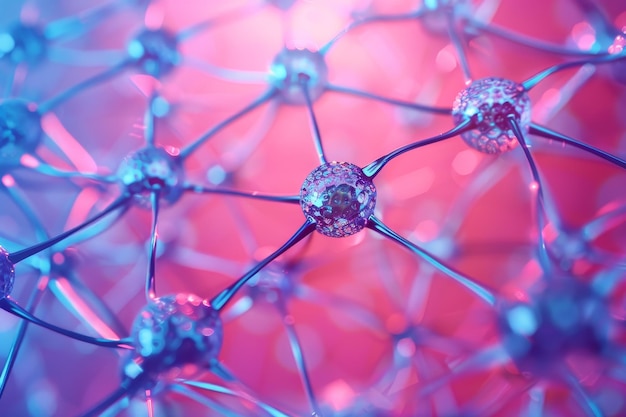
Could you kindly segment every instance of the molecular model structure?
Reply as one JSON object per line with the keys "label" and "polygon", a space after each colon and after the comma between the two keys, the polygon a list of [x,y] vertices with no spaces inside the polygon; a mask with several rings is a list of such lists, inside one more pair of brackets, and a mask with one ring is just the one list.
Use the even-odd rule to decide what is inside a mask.
{"label": "molecular model structure", "polygon": [[0,0],[0,415],[10,417],[170,416],[465,417],[473,416],[626,417],[626,3],[615,0],[52,0]]}

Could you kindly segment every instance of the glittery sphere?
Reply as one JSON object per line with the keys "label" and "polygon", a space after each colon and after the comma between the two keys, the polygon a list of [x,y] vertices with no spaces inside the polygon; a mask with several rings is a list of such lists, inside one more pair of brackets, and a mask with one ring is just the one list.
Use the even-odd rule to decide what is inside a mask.
{"label": "glittery sphere", "polygon": [[197,373],[208,369],[212,360],[216,359],[222,346],[223,334],[222,322],[217,312],[205,301],[195,295],[187,294],[177,294],[158,298],[149,303],[136,317],[131,332],[136,357],[141,364],[142,371],[149,376],[191,377]]}
{"label": "glittery sphere", "polygon": [[8,32],[0,33],[0,59],[6,59],[15,64],[26,63],[31,65],[39,63],[47,54],[47,41],[42,30],[38,27],[21,23],[18,23],[11,26]]}
{"label": "glittery sphere", "polygon": [[168,74],[181,62],[181,56],[178,50],[178,40],[174,35],[162,29],[154,30],[146,29],[140,33],[128,44],[127,51],[129,56],[143,72],[156,78],[159,78]]}
{"label": "glittery sphere", "polygon": [[0,246],[0,300],[11,294],[13,288],[15,276],[14,266],[12,262],[8,258],[9,253],[5,249]]}
{"label": "glittery sphere", "polygon": [[25,153],[30,153],[34,151],[40,142],[43,134],[41,123],[41,117],[34,105],[19,99],[8,99],[10,100],[0,101],[0,165],[4,165],[17,164],[21,156]]}
{"label": "glittery sphere", "polygon": [[118,176],[120,183],[125,190],[134,196],[140,204],[145,205],[149,204],[149,196],[152,191],[159,191],[161,199],[171,204],[179,199],[183,191],[183,172],[180,161],[177,157],[170,154],[162,148],[155,148],[149,147],[140,150],[128,156],[123,162],[118,170]]}
{"label": "glittery sphere", "polygon": [[604,300],[588,285],[572,278],[549,280],[532,295],[532,300],[530,304],[517,303],[504,306],[499,322],[500,331],[504,346],[519,369],[523,372],[534,374],[550,372],[555,362],[564,360],[569,354],[578,353],[593,355],[600,355],[607,344],[610,334],[611,318]]}
{"label": "glittery sphere", "polygon": [[364,228],[369,218],[373,214],[376,201],[376,189],[371,179],[365,175],[359,166],[343,162],[331,162],[317,168],[308,175],[302,186],[300,194],[300,204],[306,217],[315,222],[318,232],[331,237],[345,237],[358,232]]}
{"label": "glittery sphere", "polygon": [[453,118],[457,125],[468,119],[472,120],[475,124],[475,128],[461,135],[467,144],[480,151],[489,154],[499,154],[514,148],[518,142],[510,126],[509,116],[512,115],[521,128],[522,132],[527,133],[530,125],[530,100],[522,85],[509,80],[498,78],[486,78],[474,82],[458,94],[453,104]]}
{"label": "glittery sphere", "polygon": [[297,105],[306,104],[306,99],[303,90],[303,85],[307,86],[311,101],[315,101],[324,91],[327,82],[328,74],[328,69],[323,55],[318,52],[314,52],[309,50],[289,49],[283,49],[274,60],[271,66],[270,73],[270,83],[279,90],[284,103]]}

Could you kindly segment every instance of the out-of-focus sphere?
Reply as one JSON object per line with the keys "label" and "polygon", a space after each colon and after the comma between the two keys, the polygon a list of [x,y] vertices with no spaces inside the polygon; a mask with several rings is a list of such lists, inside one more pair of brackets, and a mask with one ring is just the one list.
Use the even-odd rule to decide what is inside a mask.
{"label": "out-of-focus sphere", "polygon": [[331,237],[345,237],[356,233],[363,229],[375,209],[376,197],[376,189],[371,179],[364,174],[361,168],[355,165],[344,162],[330,162],[315,169],[306,178],[301,188],[300,197],[300,204],[306,217],[315,222],[317,231],[324,235]]}
{"label": "out-of-focus sphere", "polygon": [[140,359],[141,369],[149,376],[190,378],[199,372],[209,369],[211,363],[219,354],[223,339],[223,325],[218,313],[208,302],[192,294],[178,294],[161,297],[154,300],[141,310],[134,322],[131,333],[136,357]]}
{"label": "out-of-focus sphere", "polygon": [[181,56],[178,50],[178,40],[175,35],[163,29],[153,30],[149,29],[145,29],[136,36],[127,46],[127,52],[130,58],[133,59],[136,65],[141,71],[158,79],[170,73],[181,61]]}
{"label": "out-of-focus sphere", "polygon": [[514,362],[522,372],[528,372],[535,375],[549,373],[559,361],[563,361],[570,354],[579,353],[595,356],[602,355],[611,335],[611,318],[604,299],[588,285],[573,278],[558,278],[547,282],[535,291],[529,304],[517,303],[505,306],[499,318],[499,325],[503,344]]}
{"label": "out-of-focus sphere", "polygon": [[284,103],[288,104],[299,105],[306,104],[306,98],[303,91],[303,84],[308,87],[309,96],[312,102],[319,98],[324,91],[328,78],[328,68],[323,55],[319,52],[315,52],[305,49],[283,49],[276,57],[273,62],[270,69],[270,84],[277,88]]}
{"label": "out-of-focus sphere", "polygon": [[11,26],[8,32],[4,32],[0,33],[0,59],[5,59],[9,60],[14,64],[18,64],[25,63],[31,65],[37,64],[44,59],[47,53],[47,41],[43,32],[39,27],[25,24],[20,22]]}
{"label": "out-of-focus sphere", "polygon": [[33,153],[41,141],[43,135],[43,131],[41,125],[41,116],[37,110],[35,105],[26,101],[19,99],[9,99],[0,102],[0,166],[13,165],[17,165],[21,156],[25,153]]}
{"label": "out-of-focus sphere", "polygon": [[181,196],[183,192],[184,173],[179,159],[162,148],[147,147],[127,156],[119,167],[117,175],[120,183],[124,190],[134,196],[137,202],[145,206],[149,204],[149,196],[154,191],[159,191],[161,200],[171,204],[175,203]]}
{"label": "out-of-focus sphere", "polygon": [[453,105],[453,116],[456,126],[470,118],[477,127],[460,135],[468,145],[477,150],[489,154],[499,154],[514,148],[519,143],[510,126],[509,115],[513,115],[523,133],[528,133],[531,115],[530,100],[523,86],[516,82],[500,78],[485,78],[474,82],[458,94]]}
{"label": "out-of-focus sphere", "polygon": [[11,294],[13,288],[15,276],[14,266],[12,262],[8,259],[9,253],[5,249],[0,246],[0,299],[4,299],[6,297]]}

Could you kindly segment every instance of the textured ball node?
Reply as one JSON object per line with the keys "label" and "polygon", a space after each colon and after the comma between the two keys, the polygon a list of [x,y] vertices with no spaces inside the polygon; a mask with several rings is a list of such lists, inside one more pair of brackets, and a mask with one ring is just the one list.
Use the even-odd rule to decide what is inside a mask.
{"label": "textured ball node", "polygon": [[7,32],[0,32],[0,59],[4,59],[16,64],[26,63],[31,65],[39,63],[46,57],[48,48],[47,40],[41,28],[31,25],[24,24],[20,22],[11,26]]}
{"label": "textured ball node", "polygon": [[130,41],[127,47],[127,53],[141,71],[158,79],[172,72],[177,65],[181,62],[181,56],[178,50],[178,40],[175,35],[163,29],[151,30],[153,29],[145,29],[137,35],[134,39]]}
{"label": "textured ball node", "polygon": [[13,263],[9,259],[9,253],[5,249],[0,246],[0,299],[3,299],[11,294],[14,284],[15,276],[15,272]]}
{"label": "textured ball node", "polygon": [[531,113],[530,100],[523,86],[516,82],[500,78],[485,78],[473,82],[465,89],[458,94],[453,105],[453,121],[458,125],[469,119],[474,123],[474,128],[461,134],[464,141],[473,148],[486,154],[499,154],[512,149],[517,145],[518,141],[510,125],[509,116],[513,117],[524,133],[528,132],[530,124]]}
{"label": "textured ball node", "polygon": [[179,294],[161,297],[153,300],[139,312],[132,326],[131,334],[134,351],[130,361],[124,363],[123,375],[128,378],[135,379],[144,377],[147,384],[156,381],[171,381],[177,378],[190,379],[209,369],[212,362],[218,357],[223,341],[223,325],[218,312],[211,307],[209,302],[191,294]]}
{"label": "textured ball node", "polygon": [[376,202],[376,189],[371,179],[364,174],[361,168],[355,165],[344,162],[330,162],[315,169],[306,178],[301,188],[300,197],[300,203],[305,216],[315,223],[318,232],[329,237],[345,237],[356,233],[363,229],[374,211]]}
{"label": "textured ball node", "polygon": [[282,101],[287,104],[298,105],[306,104],[306,97],[303,91],[303,85],[307,88],[311,101],[317,100],[324,91],[328,78],[328,68],[324,57],[321,53],[312,51],[307,49],[283,49],[275,58],[270,69],[270,83],[279,91]]}
{"label": "textured ball node", "polygon": [[503,344],[519,371],[536,376],[550,376],[551,371],[557,373],[560,365],[574,353],[599,358],[606,353],[611,336],[612,320],[605,301],[601,296],[585,283],[570,278],[550,281],[536,291],[530,303],[513,303],[503,306],[499,320],[499,329]]}
{"label": "textured ball node", "polygon": [[152,192],[158,191],[160,199],[168,204],[173,204],[182,196],[183,190],[184,172],[180,161],[177,156],[172,155],[162,148],[158,147],[147,147],[131,154],[124,159],[117,172],[118,180],[124,191],[132,195],[140,205],[149,206],[150,196]]}
{"label": "textured ball node", "polygon": [[0,166],[15,165],[19,164],[19,158],[25,153],[32,153],[37,147],[41,141],[43,135],[43,131],[41,125],[41,116],[35,105],[26,101],[19,99],[8,99],[0,102]]}

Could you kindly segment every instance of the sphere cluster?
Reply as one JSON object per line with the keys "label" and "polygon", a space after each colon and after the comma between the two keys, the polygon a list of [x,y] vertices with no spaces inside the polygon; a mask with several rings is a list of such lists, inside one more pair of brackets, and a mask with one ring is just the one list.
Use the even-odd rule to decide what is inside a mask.
{"label": "sphere cluster", "polygon": [[513,116],[524,133],[529,131],[531,113],[530,100],[523,86],[513,81],[500,78],[491,77],[475,81],[457,95],[453,105],[453,116],[455,124],[459,124],[468,119],[474,123],[474,128],[460,135],[468,145],[477,150],[489,154],[499,154],[512,149],[517,145],[518,141],[510,125],[509,116]]}
{"label": "sphere cluster", "polygon": [[145,206],[149,201],[149,194],[154,191],[158,191],[161,199],[170,204],[174,203],[181,197],[183,190],[183,170],[179,160],[162,148],[147,147],[129,155],[121,164],[117,173],[119,182],[123,189],[135,197],[136,201]]}
{"label": "sphere cluster", "polygon": [[178,294],[158,298],[149,303],[136,317],[131,332],[136,362],[140,364],[143,374],[153,378],[162,378],[191,377],[198,373],[209,369],[211,362],[215,360],[221,349],[223,336],[223,326],[218,314],[207,302],[192,294]]}
{"label": "sphere cluster", "polygon": [[344,162],[330,162],[315,169],[307,176],[301,188],[300,197],[300,203],[305,216],[316,224],[317,231],[324,235],[331,237],[345,237],[356,233],[363,229],[374,211],[376,200],[376,189],[371,179],[365,175],[359,166]]}

